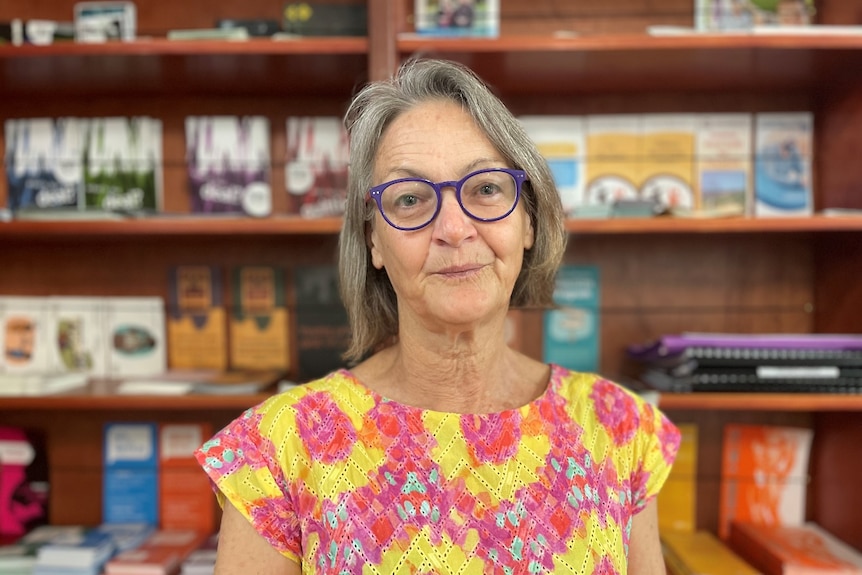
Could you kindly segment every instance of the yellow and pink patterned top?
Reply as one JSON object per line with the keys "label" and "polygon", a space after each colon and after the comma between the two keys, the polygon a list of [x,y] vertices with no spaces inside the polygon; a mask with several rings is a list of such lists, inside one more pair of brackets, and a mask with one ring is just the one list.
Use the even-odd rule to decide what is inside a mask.
{"label": "yellow and pink patterned top", "polygon": [[491,414],[467,415],[424,410],[385,399],[362,385],[349,371],[342,370],[273,397],[246,412],[200,448],[196,456],[213,483],[222,505],[227,498],[279,552],[301,564],[304,573],[354,574],[453,573],[535,574],[539,573],[622,574],[627,571],[627,549],[633,516],[657,493],[667,476],[681,440],[678,429],[656,408],[620,386],[590,374],[576,373],[552,364],[549,385],[543,396],[520,408]]}

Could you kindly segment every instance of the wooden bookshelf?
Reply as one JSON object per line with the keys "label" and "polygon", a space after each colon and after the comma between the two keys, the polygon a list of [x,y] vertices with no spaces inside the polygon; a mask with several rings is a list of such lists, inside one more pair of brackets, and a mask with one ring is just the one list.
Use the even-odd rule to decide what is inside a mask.
{"label": "wooden bookshelf", "polygon": [[[0,46],[0,119],[43,116],[152,115],[163,120],[165,209],[171,217],[134,220],[0,223],[0,294],[61,295],[167,295],[167,268],[188,261],[229,267],[255,263],[281,265],[291,274],[301,266],[334,262],[340,219],[302,220],[287,215],[283,171],[285,119],[291,115],[340,115],[355,89],[369,79],[386,78],[400,61],[415,55],[441,56],[469,64],[517,114],[810,111],[815,114],[815,208],[862,208],[862,161],[862,36],[825,34],[648,36],[646,25],[691,26],[691,0],[613,0],[599,4],[534,0],[503,1],[500,39],[437,39],[411,36],[411,0],[368,0],[368,38],[312,38],[279,42],[169,42],[163,38],[169,28],[211,27],[216,17],[270,14],[281,9],[264,0],[213,0],[206,5],[138,0],[139,32],[149,39],[104,45]],[[602,286],[601,370],[611,376],[625,373],[624,346],[670,332],[699,331],[862,333],[862,284],[857,277],[862,254],[862,218],[816,216],[808,218],[646,219],[568,220],[570,240],[565,262],[599,266]],[[718,451],[722,426],[728,422],[791,423],[815,429],[808,517],[862,549],[862,495],[856,484],[862,475],[862,397],[846,395],[730,394],[662,395],[660,403],[674,421],[699,423],[705,478],[698,498],[698,527],[715,531]],[[89,393],[36,398],[0,398],[0,421],[40,428],[48,433],[53,495],[50,519],[56,523],[99,522],[101,428],[109,420],[207,421],[217,428],[266,396],[122,397]],[[190,217],[185,189],[183,118],[190,114],[250,114],[265,114],[272,123],[273,217],[259,219]],[[73,0],[0,4],[0,17],[70,19]],[[862,25],[862,0],[817,0],[817,20],[824,25]],[[541,314],[525,313],[525,341],[540,342]],[[0,205],[6,204],[5,174],[0,167]]]}

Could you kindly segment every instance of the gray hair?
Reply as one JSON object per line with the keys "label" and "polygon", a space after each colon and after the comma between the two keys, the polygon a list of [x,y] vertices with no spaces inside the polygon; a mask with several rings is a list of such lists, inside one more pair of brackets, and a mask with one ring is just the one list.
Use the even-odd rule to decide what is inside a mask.
{"label": "gray hair", "polygon": [[525,252],[522,267],[511,296],[510,307],[551,306],[555,276],[565,250],[566,240],[563,209],[549,167],[518,120],[473,72],[460,64],[443,60],[413,59],[404,63],[392,78],[367,84],[354,97],[345,114],[344,121],[350,140],[350,161],[344,222],[339,238],[339,271],[341,295],[348,314],[353,336],[351,345],[344,355],[346,360],[356,361],[396,338],[399,330],[396,295],[385,270],[374,268],[366,239],[374,221],[374,202],[366,202],[366,193],[373,184],[373,172],[378,147],[387,127],[401,114],[424,102],[443,99],[455,102],[465,110],[513,168],[525,170],[530,181],[523,186],[521,200],[532,224],[535,237],[533,247]]}

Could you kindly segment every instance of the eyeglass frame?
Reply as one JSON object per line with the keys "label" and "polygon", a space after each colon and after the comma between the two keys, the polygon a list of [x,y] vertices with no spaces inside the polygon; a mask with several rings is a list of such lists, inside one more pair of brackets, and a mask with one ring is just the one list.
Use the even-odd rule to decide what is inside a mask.
{"label": "eyeglass frame", "polygon": [[[516,208],[520,200],[522,185],[530,180],[524,170],[505,168],[486,168],[469,173],[459,180],[440,182],[436,183],[423,178],[409,177],[388,181],[370,188],[366,195],[366,199],[370,198],[374,199],[379,212],[383,218],[391,227],[403,231],[414,231],[425,228],[434,221],[439,214],[442,206],[442,189],[447,188],[454,188],[456,199],[462,211],[469,217],[475,220],[488,223],[502,220],[510,215]],[[510,209],[502,215],[494,218],[482,218],[473,214],[466,209],[461,198],[462,187],[465,182],[476,175],[491,172],[504,172],[512,177],[515,183],[515,199]],[[404,182],[417,182],[427,184],[435,191],[437,198],[436,208],[429,220],[421,225],[410,227],[402,227],[395,224],[387,217],[382,205],[382,194],[387,187]]]}

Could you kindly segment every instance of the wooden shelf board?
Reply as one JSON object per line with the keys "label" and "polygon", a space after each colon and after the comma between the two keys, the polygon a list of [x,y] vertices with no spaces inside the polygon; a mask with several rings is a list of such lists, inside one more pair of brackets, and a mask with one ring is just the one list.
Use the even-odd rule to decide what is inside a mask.
{"label": "wooden shelf board", "polygon": [[[178,216],[161,218],[120,220],[20,221],[0,223],[0,238],[44,239],[49,238],[124,238],[191,236],[249,236],[334,235],[341,231],[341,218],[306,219],[293,216],[278,216],[259,219],[240,217],[235,218]],[[653,218],[569,219],[565,227],[571,234],[588,235],[670,234],[789,233],[830,232],[862,232],[862,217],[835,217],[814,216],[801,218],[731,218],[709,219]]]}
{"label": "wooden shelf board", "polygon": [[862,395],[826,394],[715,393],[691,393],[689,394],[661,394],[659,401],[660,407],[665,410],[727,410],[793,412],[845,411],[853,412],[862,410]]}
{"label": "wooden shelf board", "polygon": [[467,64],[503,96],[528,95],[589,94],[662,92],[675,90],[696,91],[797,90],[815,92],[827,81],[834,85],[844,82],[858,82],[858,75],[850,71],[862,68],[862,35],[799,34],[773,35],[720,34],[671,36],[651,36],[642,34],[566,37],[540,36],[505,36],[495,39],[467,39],[402,36],[397,43],[401,57],[417,54],[449,58]]}

